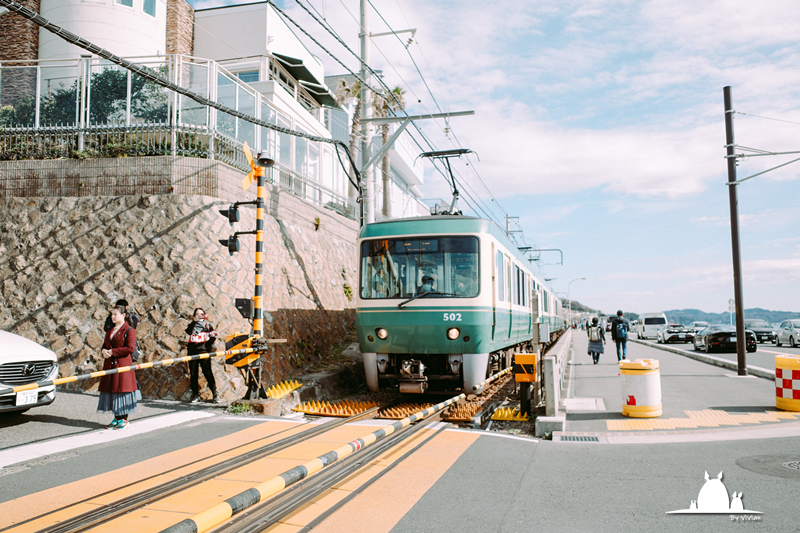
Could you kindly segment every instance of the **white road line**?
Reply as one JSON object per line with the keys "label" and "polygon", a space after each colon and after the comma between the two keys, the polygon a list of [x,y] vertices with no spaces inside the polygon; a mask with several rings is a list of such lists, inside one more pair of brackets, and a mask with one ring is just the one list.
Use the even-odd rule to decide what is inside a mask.
{"label": "white road line", "polygon": [[449,428],[444,431],[453,432],[467,433],[474,434],[478,434],[481,436],[492,436],[496,437],[535,443],[539,442],[540,439],[534,438],[529,438],[494,432],[486,430],[475,430],[456,428]]}
{"label": "white road line", "polygon": [[763,352],[772,354],[785,356],[792,357],[796,357],[800,356],[800,354],[787,353],[783,352],[769,351],[771,350],[758,349],[758,352]]}
{"label": "white road line", "polygon": [[202,418],[214,416],[213,413],[202,411],[182,411],[132,422],[123,430],[104,429],[74,436],[12,448],[0,452],[0,468],[79,448],[106,443],[172,426]]}

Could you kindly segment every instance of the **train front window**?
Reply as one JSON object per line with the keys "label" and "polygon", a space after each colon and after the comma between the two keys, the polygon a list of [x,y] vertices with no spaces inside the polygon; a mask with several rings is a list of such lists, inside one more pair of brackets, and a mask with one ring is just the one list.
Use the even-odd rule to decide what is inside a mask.
{"label": "train front window", "polygon": [[476,297],[479,292],[479,252],[478,239],[474,237],[434,237],[426,238],[375,240],[362,242],[361,257],[361,298],[369,299],[410,298],[426,292],[444,293],[430,297],[449,298],[454,297],[469,298]]}

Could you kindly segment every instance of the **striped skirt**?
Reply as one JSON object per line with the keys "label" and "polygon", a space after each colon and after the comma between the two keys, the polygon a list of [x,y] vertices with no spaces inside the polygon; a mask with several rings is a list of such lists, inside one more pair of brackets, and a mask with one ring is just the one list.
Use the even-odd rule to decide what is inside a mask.
{"label": "striped skirt", "polygon": [[141,392],[138,390],[134,392],[122,393],[113,393],[101,392],[99,398],[97,412],[105,412],[112,411],[116,417],[137,412],[137,400],[142,400]]}

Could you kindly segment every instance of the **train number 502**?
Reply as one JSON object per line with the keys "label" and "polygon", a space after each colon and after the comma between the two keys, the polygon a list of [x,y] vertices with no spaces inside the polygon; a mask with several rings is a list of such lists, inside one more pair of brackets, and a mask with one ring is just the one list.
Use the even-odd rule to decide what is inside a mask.
{"label": "train number 502", "polygon": [[461,313],[444,313],[443,318],[444,321],[462,321],[462,317]]}

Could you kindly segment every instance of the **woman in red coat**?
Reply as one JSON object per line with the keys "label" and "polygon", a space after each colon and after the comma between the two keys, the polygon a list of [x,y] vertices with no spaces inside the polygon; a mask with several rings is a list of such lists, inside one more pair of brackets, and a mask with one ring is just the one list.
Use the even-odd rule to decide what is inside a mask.
{"label": "woman in red coat", "polygon": [[[136,412],[137,400],[141,399],[141,394],[138,389],[134,372],[130,371],[102,377],[99,385],[100,395],[97,412],[105,412],[112,411],[116,418],[106,427],[110,429],[122,429],[128,426],[128,414]],[[105,340],[101,352],[104,359],[103,371],[133,365],[132,354],[135,348],[136,338],[136,330],[129,324],[127,309],[124,305],[118,305],[110,310],[113,328],[106,332]]]}

